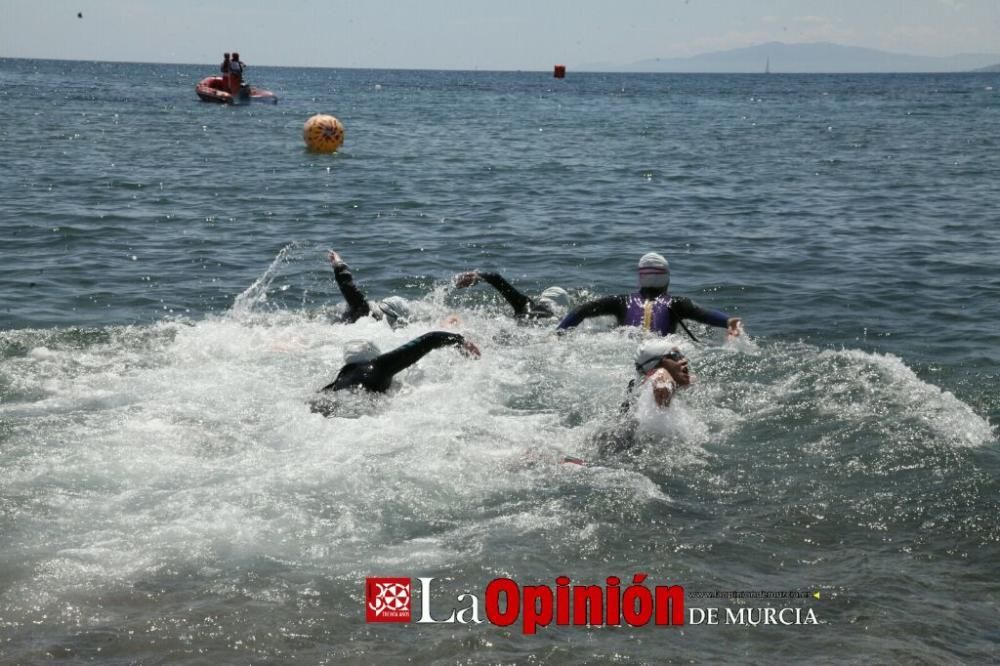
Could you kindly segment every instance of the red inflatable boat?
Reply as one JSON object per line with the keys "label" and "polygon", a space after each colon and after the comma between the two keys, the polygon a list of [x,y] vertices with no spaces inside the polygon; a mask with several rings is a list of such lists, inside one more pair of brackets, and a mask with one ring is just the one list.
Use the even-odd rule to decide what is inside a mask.
{"label": "red inflatable boat", "polygon": [[242,86],[238,95],[232,95],[227,84],[221,76],[210,76],[201,80],[196,86],[196,92],[202,101],[226,104],[243,104],[252,101],[259,101],[271,103],[277,103],[278,97],[271,91],[246,85]]}

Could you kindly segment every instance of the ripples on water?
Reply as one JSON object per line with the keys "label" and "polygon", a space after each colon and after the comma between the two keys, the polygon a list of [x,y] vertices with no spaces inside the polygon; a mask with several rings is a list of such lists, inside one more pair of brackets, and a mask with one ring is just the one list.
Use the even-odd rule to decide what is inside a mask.
{"label": "ripples on water", "polygon": [[[450,590],[480,590],[498,574],[543,583],[563,573],[583,582],[645,570],[691,589],[823,589],[822,627],[690,628],[668,640],[678,658],[723,660],[740,651],[799,659],[851,649],[881,661],[985,660],[996,651],[990,633],[998,537],[996,416],[998,248],[994,216],[996,98],[981,76],[667,76],[577,75],[560,84],[538,74],[252,69],[253,80],[283,97],[278,107],[222,108],[198,103],[191,88],[205,68],[10,61],[0,63],[0,143],[5,293],[0,405],[0,655],[21,664],[47,658],[201,662],[222,654],[279,661],[384,660],[417,653],[446,663],[469,656],[486,661],[653,661],[665,653],[659,630],[550,629],[531,639],[493,629],[409,631],[361,625],[362,579],[370,574],[443,576]],[[557,464],[566,454],[596,460],[598,438],[620,403],[635,340],[598,323],[563,339],[512,323],[486,287],[452,293],[447,276],[475,266],[498,269],[530,292],[557,282],[579,297],[631,288],[636,258],[651,248],[669,256],[676,291],[745,316],[751,338],[734,347],[707,333],[704,346],[680,340],[699,378],[668,420],[651,413],[642,422],[643,453],[583,469]],[[357,406],[352,418],[325,419],[308,412],[309,396],[337,373],[345,341],[363,336],[391,349],[456,311],[484,353],[479,362],[438,350],[402,376],[392,397]],[[340,249],[372,296],[403,293],[423,315],[420,324],[396,332],[374,321],[334,326],[339,299],[323,256],[328,246]],[[332,112],[347,125],[347,145],[332,158],[302,152],[300,125],[313,112]]]}

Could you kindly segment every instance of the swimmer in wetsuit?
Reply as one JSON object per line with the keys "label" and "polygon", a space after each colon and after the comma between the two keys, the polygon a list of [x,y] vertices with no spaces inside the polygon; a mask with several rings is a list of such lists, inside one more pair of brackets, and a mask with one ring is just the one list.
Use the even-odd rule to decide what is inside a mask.
{"label": "swimmer in wetsuit", "polygon": [[637,351],[635,359],[636,372],[638,376],[630,381],[627,391],[627,398],[620,411],[621,416],[632,410],[640,389],[647,382],[651,384],[655,403],[660,408],[668,408],[677,390],[690,386],[694,381],[694,377],[690,372],[688,360],[681,352],[679,348],[662,339],[652,339],[644,342]]}
{"label": "swimmer in wetsuit", "polygon": [[513,308],[515,317],[530,320],[546,319],[559,316],[570,307],[570,298],[568,293],[560,287],[552,286],[543,291],[537,299],[532,299],[519,291],[497,273],[493,272],[470,271],[456,275],[453,280],[455,288],[465,288],[473,286],[481,280],[493,286]]}
{"label": "swimmer in wetsuit", "polygon": [[330,250],[328,256],[332,266],[337,284],[347,304],[348,308],[342,319],[347,323],[353,323],[366,316],[371,316],[379,320],[383,319],[395,329],[409,324],[410,310],[405,300],[398,296],[391,296],[375,303],[369,302],[362,291],[358,287],[354,281],[350,269],[337,252]]}
{"label": "swimmer in wetsuit", "polygon": [[636,432],[638,425],[636,411],[637,403],[643,387],[647,384],[651,386],[653,401],[658,409],[668,409],[677,391],[693,384],[695,378],[691,373],[687,359],[678,348],[666,340],[659,338],[645,341],[638,349],[635,358],[636,377],[629,382],[626,392],[626,397],[619,409],[618,418],[610,428],[600,430],[596,435],[600,455],[605,456],[626,451],[636,452]]}
{"label": "swimmer in wetsuit", "polygon": [[557,327],[560,332],[575,327],[587,318],[601,316],[614,316],[620,326],[635,326],[660,335],[673,334],[679,324],[690,335],[683,323],[683,319],[690,319],[713,326],[727,328],[729,336],[739,336],[742,332],[742,320],[720,311],[702,308],[686,297],[673,297],[668,292],[670,276],[669,266],[665,258],[656,253],[648,253],[639,260],[639,292],[606,297],[590,301],[577,307],[564,317]]}
{"label": "swimmer in wetsuit", "polygon": [[[320,395],[347,389],[359,389],[376,393],[384,393],[390,388],[394,376],[414,364],[432,350],[446,346],[457,346],[464,354],[476,358],[480,356],[478,346],[456,333],[436,331],[424,334],[389,352],[381,354],[377,346],[368,341],[352,341],[346,345],[344,358],[345,364],[340,370],[334,381],[320,389]],[[312,411],[329,415],[333,411],[331,402],[320,397],[312,402]]]}

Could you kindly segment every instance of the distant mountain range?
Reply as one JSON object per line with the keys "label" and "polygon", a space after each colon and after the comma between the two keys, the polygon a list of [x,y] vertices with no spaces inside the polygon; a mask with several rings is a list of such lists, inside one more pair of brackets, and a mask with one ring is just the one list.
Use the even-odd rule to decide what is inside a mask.
{"label": "distant mountain range", "polygon": [[594,63],[578,66],[583,71],[627,72],[726,73],[763,73],[767,66],[771,73],[868,73],[957,72],[979,70],[1000,65],[1000,54],[963,54],[944,57],[922,56],[894,53],[868,48],[846,46],[826,42],[789,44],[781,42],[771,42],[759,45],[680,58],[655,58],[628,64]]}

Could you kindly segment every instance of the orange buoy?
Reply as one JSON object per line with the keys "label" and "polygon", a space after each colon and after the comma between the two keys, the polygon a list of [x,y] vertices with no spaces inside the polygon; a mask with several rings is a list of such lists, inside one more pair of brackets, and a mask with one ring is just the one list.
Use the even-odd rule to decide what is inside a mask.
{"label": "orange buoy", "polygon": [[314,152],[327,153],[335,152],[343,143],[345,134],[343,124],[334,116],[322,114],[317,114],[306,120],[303,131],[303,137],[307,147]]}
{"label": "orange buoy", "polygon": [[553,76],[560,79],[565,78],[566,73],[566,69],[565,65],[561,65],[557,64],[554,68]]}

